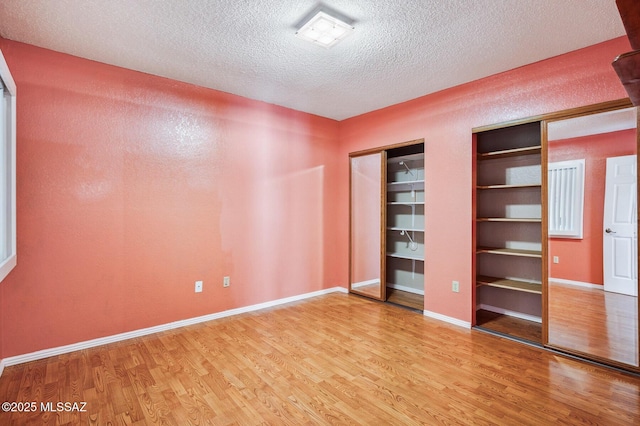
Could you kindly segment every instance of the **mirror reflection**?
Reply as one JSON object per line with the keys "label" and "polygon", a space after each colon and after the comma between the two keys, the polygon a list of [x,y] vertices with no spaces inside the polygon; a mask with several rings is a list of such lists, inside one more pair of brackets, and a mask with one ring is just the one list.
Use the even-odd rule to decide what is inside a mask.
{"label": "mirror reflection", "polygon": [[548,200],[549,216],[548,343],[556,347],[638,367],[637,198],[637,112],[635,107],[548,122]]}
{"label": "mirror reflection", "polygon": [[380,251],[381,243],[381,232],[380,225],[382,198],[381,190],[382,174],[382,152],[364,155],[351,158],[351,233],[350,285],[352,291],[370,297],[380,299],[384,298],[381,276],[382,267]]}

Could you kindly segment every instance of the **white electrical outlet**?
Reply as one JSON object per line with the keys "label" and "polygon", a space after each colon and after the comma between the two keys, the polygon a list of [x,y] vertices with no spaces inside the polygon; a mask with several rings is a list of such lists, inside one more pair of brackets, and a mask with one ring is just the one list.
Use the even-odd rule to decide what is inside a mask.
{"label": "white electrical outlet", "polygon": [[452,291],[457,293],[458,291],[459,293],[459,282],[457,281],[452,281]]}
{"label": "white electrical outlet", "polygon": [[558,264],[559,262],[559,257],[557,256],[553,256],[553,262],[554,264]]}
{"label": "white electrical outlet", "polygon": [[198,293],[203,291],[203,281],[196,281],[195,284],[195,292]]}
{"label": "white electrical outlet", "polygon": [[223,287],[229,287],[230,285],[230,278],[229,276],[225,276],[223,279]]}

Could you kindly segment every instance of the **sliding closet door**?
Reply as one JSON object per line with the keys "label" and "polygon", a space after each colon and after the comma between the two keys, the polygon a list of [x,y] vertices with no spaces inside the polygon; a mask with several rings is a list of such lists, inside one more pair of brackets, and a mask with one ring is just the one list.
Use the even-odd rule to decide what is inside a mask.
{"label": "sliding closet door", "polygon": [[[548,346],[586,358],[640,372],[638,281],[637,199],[638,195],[638,109],[625,101],[608,103],[582,108],[577,115],[571,110],[562,118],[546,121],[546,134],[549,165],[549,230],[548,249],[550,261],[548,275],[547,307]],[[569,178],[556,176],[565,173]]]}
{"label": "sliding closet door", "polygon": [[384,264],[385,242],[383,236],[383,227],[386,222],[385,217],[385,211],[382,207],[385,203],[385,174],[386,156],[384,151],[360,155],[350,156],[350,292],[381,300],[386,299],[384,280],[385,275]]}

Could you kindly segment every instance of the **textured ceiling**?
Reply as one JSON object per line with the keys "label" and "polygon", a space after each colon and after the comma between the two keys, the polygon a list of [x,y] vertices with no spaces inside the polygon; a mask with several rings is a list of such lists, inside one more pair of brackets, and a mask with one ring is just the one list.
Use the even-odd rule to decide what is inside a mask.
{"label": "textured ceiling", "polygon": [[339,120],[384,107],[620,36],[625,34],[614,0],[325,0],[325,4],[354,20],[355,32],[329,51],[294,37],[296,23],[319,3],[314,0],[0,0],[0,36],[10,39],[110,64],[191,83]]}

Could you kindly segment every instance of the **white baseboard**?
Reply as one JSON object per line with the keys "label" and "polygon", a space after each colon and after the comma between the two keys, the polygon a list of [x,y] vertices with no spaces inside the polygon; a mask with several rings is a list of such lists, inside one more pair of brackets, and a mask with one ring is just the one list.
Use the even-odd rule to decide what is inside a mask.
{"label": "white baseboard", "polygon": [[406,292],[421,295],[425,296],[424,295],[424,290],[422,290],[410,287],[392,283],[387,283],[386,286],[390,288],[395,289]]}
{"label": "white baseboard", "polygon": [[336,292],[347,293],[347,289],[343,287],[335,287],[254,305],[232,309],[226,311],[178,321],[151,327],[118,334],[62,346],[10,357],[0,360],[0,376],[5,366],[10,366],[81,350],[152,334],[226,317],[255,311],[301,300]]}
{"label": "white baseboard", "polygon": [[422,312],[425,316],[442,321],[458,326],[460,326],[469,329],[471,328],[471,323],[447,316],[426,310]]}
{"label": "white baseboard", "polygon": [[560,284],[564,284],[577,286],[591,288],[604,290],[604,286],[600,284],[596,284],[584,282],[570,280],[555,278],[551,278],[551,277],[547,280],[550,282],[554,282]]}
{"label": "white baseboard", "polygon": [[480,309],[501,314],[510,316],[538,323],[542,323],[542,318],[534,315],[525,314],[523,313],[489,305],[483,304],[477,305],[477,309]]}

